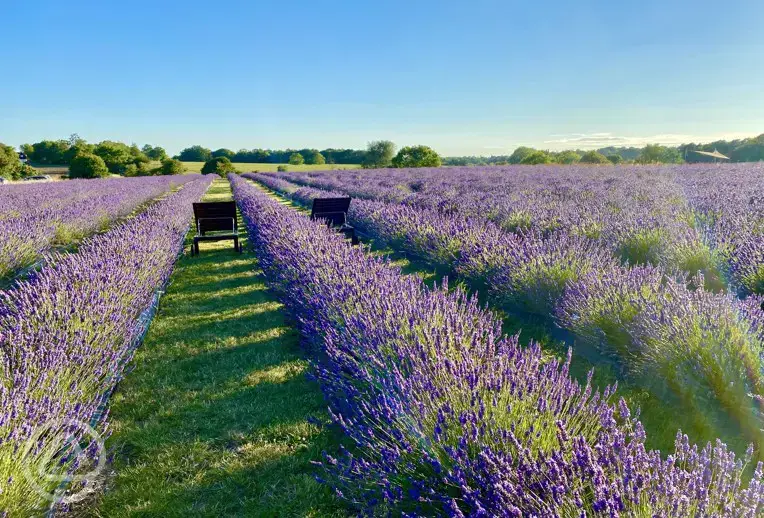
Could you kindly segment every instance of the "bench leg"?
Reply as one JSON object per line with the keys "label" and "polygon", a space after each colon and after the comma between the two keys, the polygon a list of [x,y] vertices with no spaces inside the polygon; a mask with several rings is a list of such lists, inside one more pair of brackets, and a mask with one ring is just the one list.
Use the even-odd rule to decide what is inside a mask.
{"label": "bench leg", "polygon": [[236,252],[240,252],[239,247],[239,243],[238,238],[235,237],[234,240],[234,249]]}

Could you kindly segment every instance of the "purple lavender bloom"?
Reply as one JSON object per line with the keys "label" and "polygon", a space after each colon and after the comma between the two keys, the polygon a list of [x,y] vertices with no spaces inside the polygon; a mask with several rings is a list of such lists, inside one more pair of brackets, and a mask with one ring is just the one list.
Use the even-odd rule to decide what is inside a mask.
{"label": "purple lavender bloom", "polygon": [[[343,195],[290,183],[282,178],[362,196],[351,203],[350,222],[372,237],[451,271],[491,296],[492,302],[517,314],[531,313],[550,318],[599,351],[594,360],[611,363],[620,375],[651,390],[669,404],[694,411],[698,430],[711,439],[721,433],[737,442],[740,431],[729,429],[728,420],[741,428],[745,439],[764,446],[760,402],[764,397],[764,342],[750,311],[744,311],[734,297],[727,295],[720,261],[729,255],[718,247],[706,231],[691,198],[684,196],[684,182],[697,171],[682,171],[682,177],[671,167],[644,174],[645,168],[614,174],[612,169],[593,168],[560,170],[560,175],[540,182],[539,168],[517,168],[515,177],[503,178],[491,170],[444,175],[436,170],[337,172],[269,175],[245,175],[306,204],[316,197]],[[440,192],[437,187],[465,196],[467,206],[426,202],[425,191]],[[489,207],[502,205],[508,199],[513,200],[512,226],[494,217]],[[546,207],[549,211],[535,217],[532,207]],[[485,210],[481,216],[470,209],[471,202]],[[395,196],[415,184],[410,196]],[[474,200],[476,193],[491,194],[490,198]],[[520,193],[505,189],[516,182]],[[762,263],[755,259],[748,263],[757,269]],[[544,225],[533,225],[534,218],[544,221]],[[566,223],[562,228],[551,223],[555,221]],[[493,183],[482,184],[483,175]]]}
{"label": "purple lavender bloom", "polygon": [[[191,220],[191,204],[202,196],[212,180],[189,174],[182,188],[106,232],[85,239],[75,254],[54,253],[46,256],[45,266],[25,280],[17,281],[11,289],[0,291],[0,480],[7,481],[0,484],[0,512],[25,516],[41,514],[47,504],[34,488],[33,483],[52,492],[56,484],[43,476],[47,473],[64,473],[78,466],[62,447],[56,436],[70,436],[79,441],[83,432],[67,422],[88,423],[104,437],[108,435],[106,401],[130,361],[146,327],[148,311],[156,304],[157,290],[166,284],[182,245]],[[92,455],[96,449],[92,442],[83,449]],[[38,480],[29,480],[29,473],[39,476]]]}
{"label": "purple lavender bloom", "polygon": [[4,186],[0,191],[0,279],[9,276],[19,269],[31,265],[52,247],[67,245],[77,241],[95,232],[104,230],[115,220],[129,215],[139,207],[162,195],[172,188],[180,186],[194,178],[185,175],[180,177],[161,176],[157,177],[66,181],[41,184]]}
{"label": "purple lavender bloom", "polygon": [[399,270],[349,244],[341,236],[282,205],[243,178],[229,175],[252,245],[272,287],[297,322],[334,421],[355,446],[337,458],[327,458],[325,480],[361,513],[467,516],[682,516],[687,515],[756,516],[764,509],[764,489],[761,464],[748,484],[743,483],[744,463],[719,442],[699,449],[678,433],[675,452],[664,461],[659,452],[645,450],[645,430],[624,402],[612,403],[612,387],[599,394],[589,384],[582,386],[569,375],[570,355],[565,362],[544,359],[537,343],[521,348],[516,338],[501,335],[501,321],[460,290],[449,291],[446,285],[429,290],[417,276],[401,276]]}

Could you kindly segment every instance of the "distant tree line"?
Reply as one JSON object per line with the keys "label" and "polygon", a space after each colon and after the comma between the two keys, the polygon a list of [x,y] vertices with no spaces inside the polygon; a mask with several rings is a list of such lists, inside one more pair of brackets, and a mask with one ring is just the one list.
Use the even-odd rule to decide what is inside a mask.
{"label": "distant tree line", "polygon": [[727,141],[721,140],[705,144],[696,144],[692,143],[679,146],[677,149],[687,162],[707,162],[714,161],[714,158],[695,153],[692,151],[703,151],[710,152],[717,151],[729,157],[732,162],[751,162],[764,161],[764,133],[756,137]]}
{"label": "distant tree line", "polygon": [[300,163],[319,165],[328,164],[362,164],[365,157],[365,151],[349,149],[335,149],[331,148],[320,150],[307,148],[301,149],[272,150],[268,149],[243,149],[236,151],[225,148],[221,148],[213,151],[200,145],[195,145],[184,149],[174,157],[182,161],[197,162],[206,162],[212,158],[224,157],[235,163],[270,163],[285,164],[299,159],[294,155],[299,155],[304,160]]}
{"label": "distant tree line", "polygon": [[695,151],[718,152],[730,158],[731,162],[751,162],[764,160],[764,134],[757,137],[728,141],[722,140],[704,144],[691,143],[673,147],[656,144],[649,144],[644,147],[607,147],[594,150],[573,150],[557,151],[539,150],[524,146],[518,147],[511,155],[447,157],[443,159],[444,165],[454,166],[528,164],[571,164],[575,163],[602,164],[636,163],[640,164],[661,163],[671,164],[684,163],[713,162],[715,158],[692,152]]}
{"label": "distant tree line", "polygon": [[[141,146],[108,140],[97,143],[89,143],[74,133],[68,139],[46,140],[20,146],[31,162],[38,165],[70,165],[70,176],[104,176],[111,174],[134,176],[157,174],[176,174],[183,171],[182,162],[202,162],[206,164],[215,159],[224,158],[233,163],[268,163],[298,165],[359,164],[366,168],[403,167],[439,167],[443,160],[432,148],[423,145],[405,146],[396,152],[396,145],[392,141],[383,140],[370,142],[365,150],[330,148],[320,150],[313,148],[276,150],[255,148],[236,151],[227,148],[211,149],[197,144],[184,149],[170,159],[164,148],[148,144]],[[227,167],[223,161],[214,161],[215,172]],[[75,161],[80,155],[86,155],[87,159]],[[155,162],[161,162],[161,166],[157,167]]]}
{"label": "distant tree line", "polygon": [[539,150],[534,148],[523,146],[516,148],[511,155],[502,155],[487,157],[472,156],[460,157],[446,157],[443,164],[452,166],[509,165],[569,164],[609,164],[632,163],[682,163],[683,159],[678,149],[657,145],[649,145],[635,153],[633,148],[604,148],[597,150],[569,150],[559,151]]}
{"label": "distant tree line", "polygon": [[[135,144],[129,145],[121,142],[106,140],[96,143],[89,143],[74,133],[67,139],[45,140],[31,144],[23,144],[20,148],[31,163],[38,165],[69,165],[70,177],[77,178],[103,177],[113,173],[128,176],[143,176],[163,174],[181,174],[185,169],[179,161],[170,159],[163,148],[147,144],[140,148]],[[154,164],[160,162],[159,167]]]}
{"label": "distant tree line", "polygon": [[[764,134],[757,137],[728,141],[722,140],[705,144],[690,143],[674,147],[651,144],[641,147],[608,147],[592,150],[549,151],[523,146],[517,148],[509,155],[448,157],[442,158],[428,146],[406,146],[397,151],[394,142],[383,140],[370,142],[365,150],[329,148],[322,150],[311,148],[277,150],[256,148],[236,151],[225,148],[214,150],[197,145],[186,148],[170,160],[163,147],[148,145],[140,146],[107,140],[92,145],[74,133],[69,139],[45,140],[32,144],[24,144],[20,148],[34,165],[70,165],[78,155],[94,155],[102,160],[107,172],[93,164],[101,165],[97,160],[80,161],[78,166],[86,162],[101,175],[113,173],[131,176],[155,174],[176,174],[184,168],[180,162],[207,162],[216,158],[225,158],[234,163],[269,163],[299,165],[358,164],[368,168],[401,167],[437,167],[441,165],[461,166],[472,165],[547,164],[590,164],[711,162],[715,159],[693,151],[717,151],[729,157],[734,162],[764,161]],[[0,176],[13,177],[34,173],[32,168],[21,169],[20,165],[1,165]],[[162,167],[155,167],[154,162],[162,162]]]}
{"label": "distant tree line", "polygon": [[396,155],[396,145],[392,141],[382,140],[369,142],[366,150],[340,149],[329,148],[322,150],[308,148],[279,150],[259,149],[233,151],[226,148],[214,150],[198,145],[187,147],[174,157],[182,162],[207,162],[216,158],[226,158],[233,163],[270,163],[295,165],[352,164],[359,164],[367,168],[402,167],[439,167],[442,162],[440,156],[429,146],[407,146],[399,150]]}

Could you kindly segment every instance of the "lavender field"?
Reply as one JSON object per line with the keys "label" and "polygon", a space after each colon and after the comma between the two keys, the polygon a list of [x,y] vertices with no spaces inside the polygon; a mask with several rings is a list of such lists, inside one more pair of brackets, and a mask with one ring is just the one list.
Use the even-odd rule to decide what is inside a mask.
{"label": "lavender field", "polygon": [[764,518],[764,0],[706,4],[697,0],[592,2],[360,1],[86,3],[41,0],[3,4],[4,81],[0,81],[0,518]]}
{"label": "lavender field", "polygon": [[[680,181],[681,170],[525,169],[510,170],[394,171],[297,175],[243,175],[304,202],[328,192],[294,182],[361,197],[351,204],[351,222],[374,237],[440,263],[491,291],[491,302],[519,313],[537,313],[571,332],[579,342],[601,350],[601,360],[621,364],[624,376],[642,375],[671,402],[706,425],[705,433],[752,444],[735,455],[718,437],[698,446],[676,429],[674,447],[660,452],[645,446],[650,433],[616,387],[597,388],[570,378],[570,358],[550,359],[535,342],[521,347],[516,337],[502,336],[500,320],[459,289],[431,287],[368,255],[282,205],[245,180],[230,176],[255,249],[273,286],[299,322],[334,421],[352,441],[353,448],[323,459],[324,480],[351,504],[374,514],[386,509],[413,515],[493,516],[754,516],[762,511],[762,466],[752,469],[750,461],[760,455],[759,393],[762,313],[758,296],[735,275],[736,251],[750,244],[756,216],[742,211],[710,212],[725,205],[712,190],[701,199],[702,171],[691,171]],[[501,203],[486,213],[468,206],[467,198],[488,209],[490,190]],[[702,258],[694,263],[678,261],[683,246]],[[722,225],[734,225],[738,235],[714,239]],[[740,180],[743,171],[705,169]],[[525,222],[520,229],[508,224],[520,212]],[[470,195],[469,183],[486,189]],[[683,195],[695,185],[697,197]],[[735,422],[734,433],[721,424]],[[589,187],[579,188],[568,174]]]}
{"label": "lavender field", "polygon": [[[574,352],[574,357],[597,369],[613,371],[625,397],[647,390],[649,407],[641,409],[651,432],[666,436],[679,426],[700,444],[720,438],[741,454],[751,442],[757,457],[762,450],[762,281],[762,186],[764,170],[760,165],[744,164],[731,166],[619,167],[468,168],[250,175],[253,179],[304,204],[329,192],[354,196],[349,221],[374,239],[441,267],[486,296],[491,306],[505,311],[520,322],[539,319]],[[666,448],[665,439],[649,443]]]}
{"label": "lavender field", "polygon": [[161,176],[159,177],[61,182],[32,185],[10,185],[0,190],[0,279],[11,276],[20,269],[32,264],[53,247],[61,247],[70,245],[95,232],[107,229],[114,220],[128,215],[142,205],[191,180],[192,176],[175,177]]}
{"label": "lavender field", "polygon": [[[764,357],[763,166],[744,165],[450,168],[229,174],[227,180],[201,176],[75,181],[5,190],[0,222],[17,243],[32,242],[28,257],[7,267],[8,277],[35,260],[39,266],[14,278],[0,296],[0,516],[40,516],[46,513],[107,516],[195,514],[216,515],[577,516],[760,516],[764,511]],[[203,247],[201,257],[181,258],[192,219],[191,203],[203,199],[236,201],[249,246],[243,255],[223,248]],[[360,247],[283,201],[308,206],[316,197],[352,195],[349,221],[362,235]],[[389,258],[401,254],[442,274],[434,283],[404,270]],[[71,478],[100,462],[111,475]],[[77,247],[63,248],[58,227],[70,229]],[[292,336],[300,350],[275,361],[291,347],[281,337]],[[162,290],[170,300],[154,319]],[[42,237],[19,229],[38,228]]]}
{"label": "lavender field", "polygon": [[[94,230],[101,217],[125,215],[138,205],[168,191],[171,185],[182,185],[181,189],[151,204],[146,210],[103,233],[84,239],[76,253],[49,253],[42,268],[0,293],[0,481],[0,516],[35,516],[58,500],[56,476],[78,469],[62,450],[62,437],[67,437],[66,445],[82,442],[84,451],[96,456],[95,445],[79,423],[86,423],[103,438],[109,434],[107,400],[123,374],[148,324],[148,316],[156,303],[158,290],[167,282],[190,225],[191,203],[200,199],[211,179],[189,174],[180,181],[161,178],[77,182],[13,188],[2,193],[5,228],[12,228],[18,220],[25,233],[12,234],[17,240],[34,240],[34,231],[63,222],[83,232]],[[49,244],[50,232],[31,246],[36,252]]]}

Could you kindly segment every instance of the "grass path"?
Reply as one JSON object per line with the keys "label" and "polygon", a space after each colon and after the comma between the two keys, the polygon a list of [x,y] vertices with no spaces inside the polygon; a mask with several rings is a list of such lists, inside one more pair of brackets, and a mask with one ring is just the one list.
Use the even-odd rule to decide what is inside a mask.
{"label": "grass path", "polygon": [[[95,516],[318,516],[344,514],[328,488],[314,481],[311,460],[320,460],[322,450],[334,451],[338,438],[334,432],[307,422],[310,416],[326,421],[325,405],[318,386],[306,378],[307,363],[299,350],[299,337],[286,320],[281,305],[268,291],[252,253],[235,254],[231,242],[202,243],[200,257],[181,257],[145,341],[134,359],[135,369],[126,378],[111,402],[112,437],[108,445],[115,451],[114,475],[107,483],[106,492],[84,514]],[[204,199],[211,202],[231,199],[229,183],[217,179]]]}

